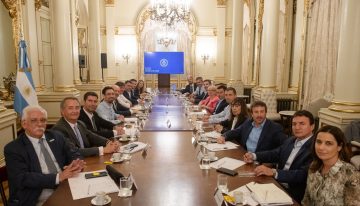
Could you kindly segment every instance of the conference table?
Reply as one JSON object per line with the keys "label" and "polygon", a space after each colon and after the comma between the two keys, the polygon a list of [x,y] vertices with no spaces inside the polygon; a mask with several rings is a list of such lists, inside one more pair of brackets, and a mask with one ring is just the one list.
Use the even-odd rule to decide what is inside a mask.
{"label": "conference table", "polygon": [[[171,97],[171,106],[164,105],[169,103],[170,95],[160,95],[154,98],[152,111],[144,127],[140,134],[139,141],[149,144],[150,146],[146,153],[138,152],[132,155],[131,160],[116,164],[112,164],[118,171],[127,176],[131,172],[139,189],[132,196],[127,198],[119,197],[117,193],[108,194],[112,198],[111,205],[141,206],[181,205],[188,206],[196,205],[207,206],[217,205],[214,197],[214,193],[217,186],[217,176],[219,173],[214,169],[204,170],[200,169],[197,156],[201,146],[197,144],[193,144],[194,136],[191,125],[187,121],[182,105],[177,103],[174,98],[178,97]],[[68,206],[91,205],[90,198],[86,198],[73,201],[68,181],[60,184],[44,205],[51,206],[64,205]],[[281,187],[272,177],[264,177],[266,176],[253,177],[228,176],[228,187],[229,191],[233,190],[252,181],[259,183],[273,183]],[[105,162],[110,161],[111,155],[104,155],[85,158],[87,165],[84,171],[91,171],[105,169],[106,165]],[[241,159],[245,151],[241,148],[237,149],[221,151],[216,152],[216,156],[220,158],[225,157],[229,157]],[[256,166],[252,164],[245,164],[237,169],[238,172],[252,172]],[[166,120],[166,117],[174,121],[171,127],[156,122]],[[295,200],[293,205],[299,205]]]}

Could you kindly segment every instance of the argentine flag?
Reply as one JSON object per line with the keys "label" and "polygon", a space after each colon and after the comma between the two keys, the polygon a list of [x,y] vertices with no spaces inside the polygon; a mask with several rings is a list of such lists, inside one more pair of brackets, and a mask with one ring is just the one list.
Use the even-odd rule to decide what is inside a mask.
{"label": "argentine flag", "polygon": [[19,44],[19,59],[17,75],[16,80],[16,85],[14,103],[14,108],[17,113],[21,116],[22,115],[22,111],[26,106],[31,105],[38,105],[38,101],[33,81],[31,74],[31,70],[29,61],[27,56],[26,49],[26,44],[24,40],[21,40]]}

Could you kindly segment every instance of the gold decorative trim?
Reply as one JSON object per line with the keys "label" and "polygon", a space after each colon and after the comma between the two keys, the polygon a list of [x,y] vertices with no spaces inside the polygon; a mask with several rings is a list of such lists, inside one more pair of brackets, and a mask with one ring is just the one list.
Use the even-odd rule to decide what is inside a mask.
{"label": "gold decorative trim", "polygon": [[335,105],[351,106],[360,106],[360,103],[348,102],[334,101],[331,102]]}
{"label": "gold decorative trim", "polygon": [[35,9],[38,10],[41,8],[41,0],[35,0],[35,4],[34,2],[35,6]]}
{"label": "gold decorative trim", "polygon": [[259,86],[259,88],[260,88],[263,89],[261,88],[266,89],[274,89],[277,87],[275,86]]}
{"label": "gold decorative trim", "polygon": [[338,112],[351,113],[360,113],[360,110],[345,109],[340,109],[331,107],[327,108],[332,111]]}
{"label": "gold decorative trim", "polygon": [[227,2],[227,0],[217,0],[217,5],[220,6],[226,6]]}
{"label": "gold decorative trim", "polygon": [[114,0],[105,0],[105,6],[114,6]]}
{"label": "gold decorative trim", "polygon": [[106,36],[107,31],[106,33],[106,27],[105,26],[101,26],[100,29],[100,35],[105,36]]}
{"label": "gold decorative trim", "polygon": [[305,11],[303,12],[307,13],[309,11],[310,5],[310,0],[304,0],[304,5]]}
{"label": "gold decorative trim", "polygon": [[250,9],[250,1],[252,0],[244,0],[244,2]]}

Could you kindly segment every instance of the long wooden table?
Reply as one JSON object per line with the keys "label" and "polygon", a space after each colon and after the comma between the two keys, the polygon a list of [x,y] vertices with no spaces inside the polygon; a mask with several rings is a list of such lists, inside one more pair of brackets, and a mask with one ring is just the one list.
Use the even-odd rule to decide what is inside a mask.
{"label": "long wooden table", "polygon": [[[129,161],[112,165],[125,175],[132,173],[139,188],[132,197],[124,198],[118,197],[117,193],[109,194],[112,199],[112,205],[150,206],[173,205],[183,205],[187,206],[196,205],[216,205],[213,195],[217,184],[217,173],[215,169],[205,170],[201,170],[199,166],[199,162],[196,157],[200,149],[199,145],[195,147],[192,143],[193,131],[142,131],[139,141],[147,143],[151,145],[145,157],[139,152],[132,155],[132,159]],[[91,198],[86,198],[78,200],[73,200],[71,194],[68,182],[63,182],[56,190],[44,205],[52,206],[63,205],[69,206],[90,205]],[[228,176],[228,187],[230,191],[252,181],[260,183],[274,183],[279,185],[272,177],[242,177],[238,176],[232,177]],[[90,157],[85,159],[87,163],[86,171],[100,170],[106,168],[104,162],[109,160],[112,155],[106,155],[99,157]],[[215,152],[218,158],[229,157],[241,159],[245,151],[241,148],[239,149]],[[255,166],[251,164],[247,164],[237,169],[239,171],[253,171]]]}

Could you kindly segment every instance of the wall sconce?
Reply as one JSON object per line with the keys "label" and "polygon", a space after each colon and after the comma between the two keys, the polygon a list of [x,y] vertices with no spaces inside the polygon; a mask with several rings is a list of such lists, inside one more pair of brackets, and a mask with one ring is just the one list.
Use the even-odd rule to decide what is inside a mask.
{"label": "wall sconce", "polygon": [[126,60],[127,65],[130,58],[130,55],[128,54],[123,54],[122,56],[124,60],[125,62]]}
{"label": "wall sconce", "polygon": [[202,55],[201,56],[202,61],[203,59],[204,65],[206,62],[209,58],[209,54],[204,54]]}

